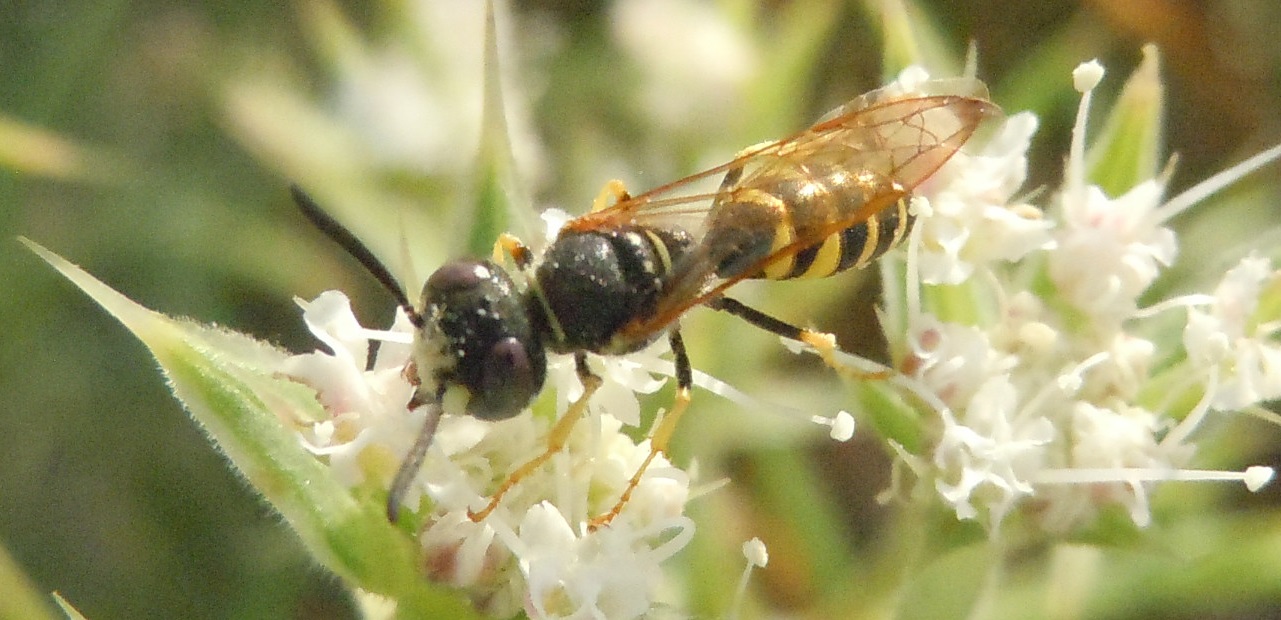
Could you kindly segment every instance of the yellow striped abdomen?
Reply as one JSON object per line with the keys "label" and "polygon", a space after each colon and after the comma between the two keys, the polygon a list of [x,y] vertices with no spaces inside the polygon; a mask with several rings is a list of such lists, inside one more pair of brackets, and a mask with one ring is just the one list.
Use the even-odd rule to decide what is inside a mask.
{"label": "yellow striped abdomen", "polygon": [[[772,255],[772,261],[744,277],[771,279],[820,278],[868,264],[905,239],[916,219],[908,212],[908,194],[889,180],[869,172],[849,171],[835,163],[769,167],[756,171],[744,182],[738,185],[736,171],[731,171],[714,204],[703,244],[716,260],[718,277],[738,277]],[[887,202],[885,206],[863,220],[859,213],[872,200]]]}

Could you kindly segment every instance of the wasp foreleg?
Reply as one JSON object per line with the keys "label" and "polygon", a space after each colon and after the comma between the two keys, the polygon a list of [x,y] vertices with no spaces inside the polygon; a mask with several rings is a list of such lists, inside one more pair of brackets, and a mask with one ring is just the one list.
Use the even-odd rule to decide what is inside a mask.
{"label": "wasp foreleg", "polygon": [[535,471],[564,447],[575,424],[582,416],[591,397],[601,386],[602,379],[593,373],[587,365],[585,353],[575,353],[576,370],[584,389],[583,394],[571,404],[549,432],[545,450],[539,455],[515,469],[491,496],[488,504],[479,511],[468,510],[468,517],[474,522],[482,521],[496,508],[503,498],[519,481]]}
{"label": "wasp foreleg", "polygon": [[506,256],[510,256],[518,268],[523,269],[527,268],[533,261],[533,255],[530,249],[521,242],[519,238],[509,233],[501,233],[495,243],[492,254],[493,263],[502,264]]}
{"label": "wasp foreleg", "polygon": [[597,212],[629,199],[631,197],[622,181],[614,179],[607,182],[593,201],[591,212]]}

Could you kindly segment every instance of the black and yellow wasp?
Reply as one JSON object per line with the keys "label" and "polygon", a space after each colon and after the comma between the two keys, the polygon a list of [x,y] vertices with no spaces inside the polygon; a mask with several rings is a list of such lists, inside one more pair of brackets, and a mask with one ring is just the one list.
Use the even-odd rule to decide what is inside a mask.
{"label": "black and yellow wasp", "polygon": [[[736,315],[767,331],[811,345],[834,366],[832,337],[789,325],[724,295],[729,287],[745,279],[816,278],[867,265],[906,238],[916,218],[908,206],[913,190],[932,176],[966,142],[984,119],[1000,114],[980,81],[963,78],[925,82],[908,94],[887,88],[867,93],[828,113],[813,125],[789,137],[746,148],[732,161],[634,196],[615,180],[606,185],[590,213],[568,221],[539,257],[511,235],[499,239],[494,260],[461,259],[442,266],[428,278],[417,306],[370,251],[295,186],[293,198],[311,221],[354,256],[395,296],[417,330],[409,378],[419,386],[409,408],[428,407],[427,422],[393,480],[387,504],[388,519],[397,520],[401,501],[417,475],[442,413],[463,413],[488,421],[518,415],[544,387],[548,352],[573,354],[584,391],[552,429],[544,452],[509,474],[485,508],[470,515],[476,522],[487,516],[511,487],[561,449],[601,379],[588,368],[587,354],[610,356],[633,353],[665,335],[674,354],[677,402],[651,433],[651,451],[611,510],[589,521],[592,528],[608,524],[623,509],[652,459],[665,448],[690,398],[692,371],[677,323],[689,308],[702,305]],[[499,264],[504,251],[525,275],[521,285]],[[719,176],[722,182],[711,191],[697,189]]]}

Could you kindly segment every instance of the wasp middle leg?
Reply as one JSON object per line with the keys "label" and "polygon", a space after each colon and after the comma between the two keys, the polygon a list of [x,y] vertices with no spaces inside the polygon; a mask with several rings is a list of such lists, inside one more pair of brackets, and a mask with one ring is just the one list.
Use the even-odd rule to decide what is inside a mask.
{"label": "wasp middle leg", "polygon": [[650,452],[634,473],[616,503],[608,512],[591,519],[588,523],[589,530],[594,530],[607,525],[617,516],[628,502],[654,458],[661,453],[665,454],[670,440],[679,422],[691,399],[691,392],[693,371],[681,336],[678,328],[673,328],[669,335],[670,346],[673,352],[677,383],[676,395],[672,408],[656,423],[650,435]]}

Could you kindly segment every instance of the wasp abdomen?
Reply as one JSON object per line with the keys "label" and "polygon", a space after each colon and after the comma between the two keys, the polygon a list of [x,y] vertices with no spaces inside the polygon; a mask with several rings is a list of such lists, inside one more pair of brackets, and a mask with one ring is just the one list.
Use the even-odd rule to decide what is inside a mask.
{"label": "wasp abdomen", "polygon": [[[915,220],[907,208],[907,194],[880,175],[868,172],[853,172],[834,164],[810,164],[799,166],[779,166],[758,170],[742,183],[733,185],[734,171],[713,207],[704,241],[717,258],[717,276],[724,278],[738,277],[768,256],[776,259],[747,278],[772,279],[822,278],[850,268],[864,266],[879,257],[906,237]],[[872,200],[884,200],[888,195],[894,198],[883,209],[836,232],[829,232],[834,224],[850,220]],[[781,251],[801,239],[817,239],[814,243],[793,252]]]}

